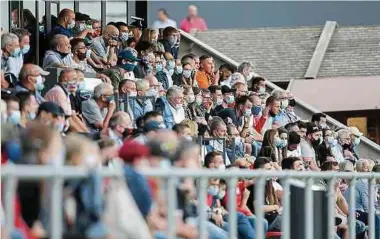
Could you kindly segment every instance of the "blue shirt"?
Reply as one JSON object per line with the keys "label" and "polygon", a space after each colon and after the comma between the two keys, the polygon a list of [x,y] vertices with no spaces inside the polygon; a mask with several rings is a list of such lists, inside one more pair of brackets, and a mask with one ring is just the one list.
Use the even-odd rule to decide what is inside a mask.
{"label": "blue shirt", "polygon": [[67,36],[68,38],[72,38],[74,37],[74,33],[73,31],[63,27],[64,26],[59,25],[55,25],[57,26],[54,26],[49,34],[49,39],[51,39],[55,36],[53,35],[61,34]]}
{"label": "blue shirt", "polygon": [[139,173],[134,169],[128,165],[124,165],[124,173],[127,183],[129,189],[134,199],[139,210],[144,218],[146,218],[150,211],[152,206],[152,200],[151,191],[147,181],[145,177]]}

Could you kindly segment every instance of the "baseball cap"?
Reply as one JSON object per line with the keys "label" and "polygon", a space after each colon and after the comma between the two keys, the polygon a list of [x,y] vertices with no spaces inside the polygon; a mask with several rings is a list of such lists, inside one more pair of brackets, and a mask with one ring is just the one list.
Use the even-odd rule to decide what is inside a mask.
{"label": "baseball cap", "polygon": [[311,134],[313,133],[322,131],[320,128],[313,123],[309,123],[311,124],[308,124],[307,129],[307,134]]}
{"label": "baseball cap", "polygon": [[146,157],[150,155],[150,151],[148,147],[134,140],[126,140],[121,148],[120,147],[119,153],[119,157],[125,161],[123,162],[133,162],[137,159],[142,157]]}
{"label": "baseball cap", "polygon": [[157,130],[161,129],[165,129],[165,128],[161,122],[155,121],[150,121],[144,124],[144,132],[148,132]]}
{"label": "baseball cap", "polygon": [[37,67],[39,71],[42,76],[46,76],[50,74],[50,72],[44,70],[39,66],[37,66]]}
{"label": "baseball cap", "polygon": [[349,127],[349,131],[352,132],[350,133],[357,137],[360,137],[364,134],[362,133],[361,133],[357,127]]}
{"label": "baseball cap", "polygon": [[236,92],[236,89],[232,89],[226,85],[223,85],[221,88],[222,94],[231,93]]}
{"label": "baseball cap", "polygon": [[120,51],[119,55],[118,53],[118,58],[125,59],[132,61],[140,61],[139,57],[138,59],[137,56],[137,51],[131,48],[127,48],[127,49]]}
{"label": "baseball cap", "polygon": [[65,116],[65,112],[64,111],[59,105],[54,102],[48,101],[41,103],[38,109],[38,113],[36,114],[38,115],[43,111],[50,113],[56,116]]}

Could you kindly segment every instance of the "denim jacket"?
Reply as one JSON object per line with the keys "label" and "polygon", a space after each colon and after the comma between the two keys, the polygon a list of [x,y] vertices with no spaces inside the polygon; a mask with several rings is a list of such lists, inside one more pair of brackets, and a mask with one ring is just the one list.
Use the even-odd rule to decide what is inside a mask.
{"label": "denim jacket", "polygon": [[172,113],[170,109],[169,103],[165,97],[161,97],[157,99],[155,107],[155,110],[159,112],[163,115],[165,125],[167,129],[172,129],[175,124],[174,118]]}

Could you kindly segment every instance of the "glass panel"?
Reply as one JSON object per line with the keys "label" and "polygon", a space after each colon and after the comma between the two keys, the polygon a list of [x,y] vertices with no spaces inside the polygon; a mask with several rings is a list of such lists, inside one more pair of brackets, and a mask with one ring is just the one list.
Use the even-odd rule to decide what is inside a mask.
{"label": "glass panel", "polygon": [[101,3],[99,2],[79,2],[79,11],[82,13],[84,13],[90,16],[90,18],[99,20],[100,22],[101,18]]}
{"label": "glass panel", "polygon": [[107,2],[106,13],[106,21],[107,23],[112,21],[113,22],[120,22],[118,21],[126,22],[127,19],[126,2]]}
{"label": "glass panel", "polygon": [[60,10],[67,8],[73,10],[74,12],[74,2],[72,1],[60,1]]}
{"label": "glass panel", "polygon": [[7,31],[9,30],[9,21],[10,21],[8,9],[9,9],[9,2],[7,1],[0,1],[0,9],[2,9],[2,14],[0,14],[0,24],[1,28]]}

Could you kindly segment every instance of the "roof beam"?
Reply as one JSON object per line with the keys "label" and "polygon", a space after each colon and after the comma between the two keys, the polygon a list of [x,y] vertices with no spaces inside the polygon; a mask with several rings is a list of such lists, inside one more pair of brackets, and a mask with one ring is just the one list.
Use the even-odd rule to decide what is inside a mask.
{"label": "roof beam", "polygon": [[325,25],[319,39],[317,44],[305,75],[304,76],[305,79],[314,79],[316,78],[324,58],[324,56],[326,52],[334,32],[337,25],[337,22],[333,21],[326,21]]}

